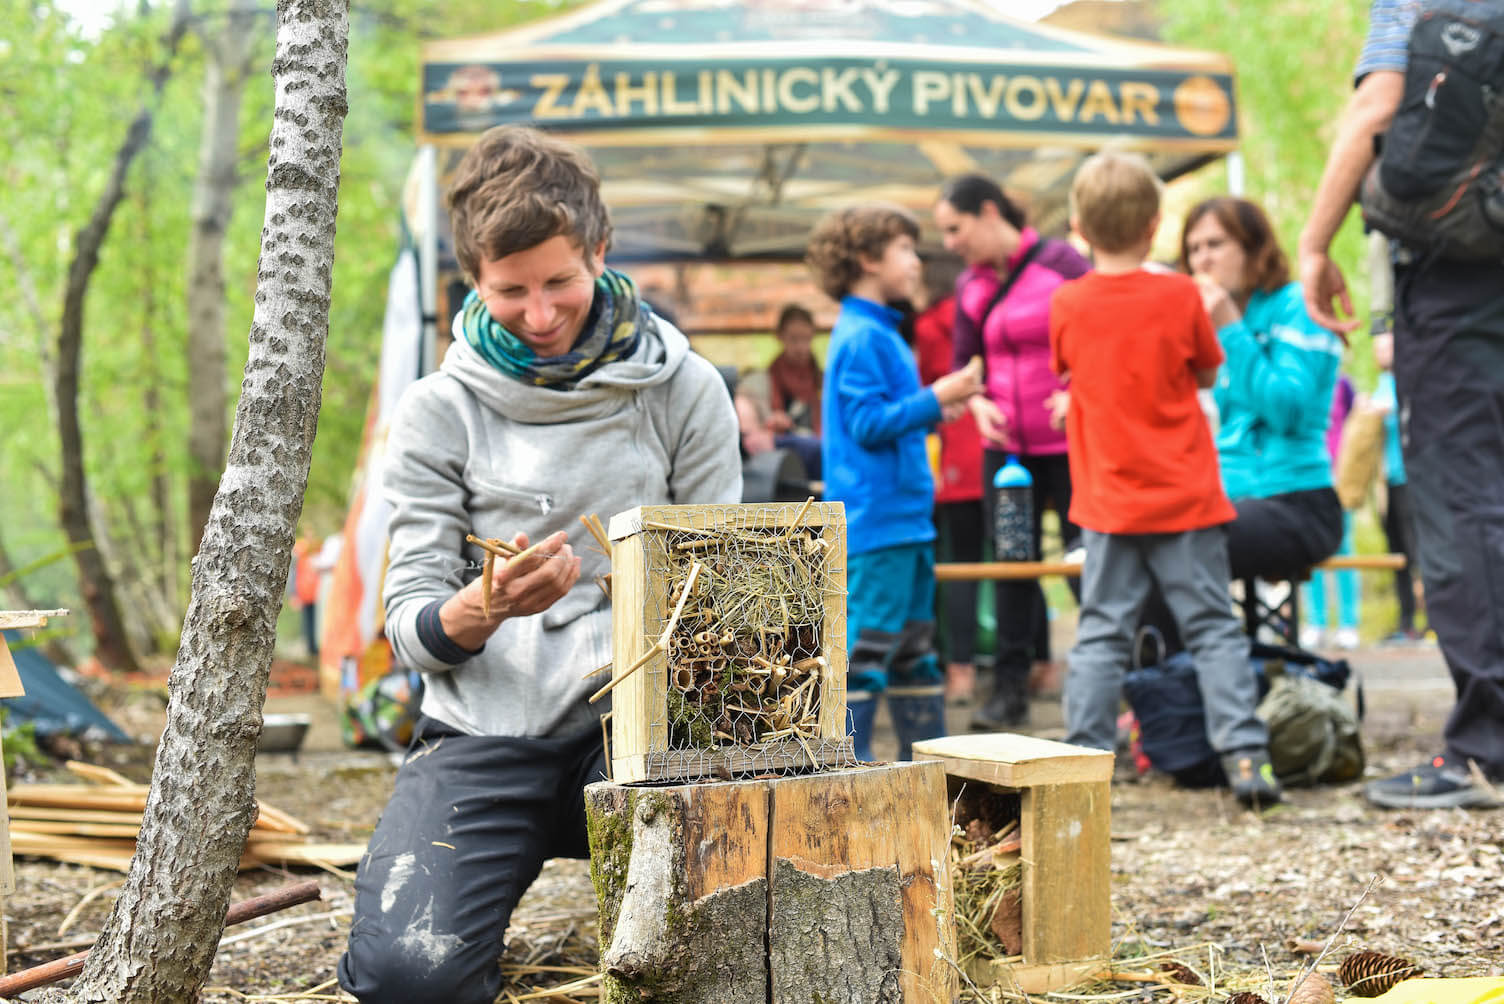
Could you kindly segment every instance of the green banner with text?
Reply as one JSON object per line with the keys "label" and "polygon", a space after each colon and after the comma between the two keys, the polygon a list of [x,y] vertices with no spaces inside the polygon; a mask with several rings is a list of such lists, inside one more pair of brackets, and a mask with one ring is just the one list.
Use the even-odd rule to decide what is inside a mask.
{"label": "green banner with text", "polygon": [[427,134],[474,133],[498,124],[525,123],[570,131],[669,128],[744,129],[801,126],[961,132],[1001,129],[1020,133],[1113,135],[1232,144],[1236,137],[1235,100],[1231,77],[1181,71],[1037,65],[976,64],[885,59],[749,60],[716,62],[613,59],[584,62],[431,63],[423,67],[423,128]]}

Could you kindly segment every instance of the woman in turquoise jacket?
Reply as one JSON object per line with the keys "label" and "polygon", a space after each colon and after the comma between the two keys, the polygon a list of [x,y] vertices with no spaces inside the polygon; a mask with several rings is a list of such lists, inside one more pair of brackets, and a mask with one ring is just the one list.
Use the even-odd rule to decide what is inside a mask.
{"label": "woman in turquoise jacket", "polygon": [[[1261,578],[1272,582],[1302,577],[1310,567],[1335,553],[1343,537],[1343,513],[1333,485],[1325,435],[1343,347],[1338,337],[1309,319],[1298,282],[1290,282],[1288,263],[1261,208],[1245,199],[1223,196],[1201,202],[1188,213],[1181,240],[1181,267],[1197,279],[1225,356],[1213,393],[1219,414],[1217,445],[1224,487],[1238,515],[1226,526],[1230,570],[1234,579]],[[1157,589],[1151,593],[1142,621],[1157,640],[1159,652],[1142,647],[1136,657],[1146,665],[1183,649],[1173,615]]]}
{"label": "woman in turquoise jacket", "polygon": [[1235,197],[1216,197],[1196,205],[1187,216],[1181,243],[1181,266],[1198,279],[1225,355],[1214,393],[1220,419],[1217,443],[1224,485],[1239,515],[1228,527],[1230,563],[1233,577],[1278,580],[1296,577],[1337,550],[1342,538],[1342,509],[1333,488],[1326,438],[1329,410],[1344,346],[1335,334],[1317,325],[1306,313],[1299,284],[1290,281],[1289,267],[1266,216],[1255,203]]}

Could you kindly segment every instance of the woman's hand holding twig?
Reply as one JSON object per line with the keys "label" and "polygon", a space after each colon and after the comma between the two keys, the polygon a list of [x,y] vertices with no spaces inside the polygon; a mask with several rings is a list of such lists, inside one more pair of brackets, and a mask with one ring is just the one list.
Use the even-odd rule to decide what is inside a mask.
{"label": "woman's hand holding twig", "polygon": [[521,552],[503,562],[497,561],[491,572],[489,614],[486,609],[485,585],[479,576],[460,590],[440,607],[440,621],[449,639],[466,649],[479,649],[503,621],[511,617],[528,616],[548,609],[571,589],[580,576],[580,560],[567,542],[567,534],[561,531],[530,547],[526,534],[517,534],[512,543]]}

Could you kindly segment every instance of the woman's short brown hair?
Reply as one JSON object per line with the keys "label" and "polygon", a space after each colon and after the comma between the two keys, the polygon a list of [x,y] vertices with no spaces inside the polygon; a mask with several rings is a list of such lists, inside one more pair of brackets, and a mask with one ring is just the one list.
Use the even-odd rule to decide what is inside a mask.
{"label": "woman's short brown hair", "polygon": [[840,301],[863,274],[862,260],[874,261],[881,258],[891,242],[902,234],[918,240],[919,224],[913,215],[900,206],[886,203],[871,203],[831,212],[818,223],[811,234],[805,260],[817,285],[830,297]]}
{"label": "woman's short brown hair", "polygon": [[601,198],[599,176],[587,156],[578,148],[530,127],[500,126],[487,130],[462,158],[449,187],[448,199],[457,260],[473,282],[483,261],[493,261],[536,246],[558,235],[567,236],[589,255],[611,236],[609,214]]}
{"label": "woman's short brown hair", "polygon": [[1190,271],[1186,237],[1203,216],[1211,214],[1232,239],[1241,247],[1246,257],[1244,280],[1250,290],[1272,292],[1290,282],[1289,266],[1268,218],[1258,205],[1246,199],[1230,196],[1218,196],[1200,202],[1188,212],[1182,231],[1180,254],[1180,268],[1186,272]]}

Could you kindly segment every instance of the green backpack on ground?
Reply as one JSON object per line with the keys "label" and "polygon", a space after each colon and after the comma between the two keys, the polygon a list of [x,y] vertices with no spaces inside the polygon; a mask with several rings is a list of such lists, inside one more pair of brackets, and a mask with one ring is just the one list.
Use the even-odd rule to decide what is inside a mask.
{"label": "green backpack on ground", "polygon": [[1269,755],[1276,775],[1286,786],[1348,782],[1361,778],[1365,764],[1357,713],[1338,690],[1303,673],[1287,671],[1283,660],[1269,659],[1263,665],[1270,688],[1256,710],[1269,727]]}

